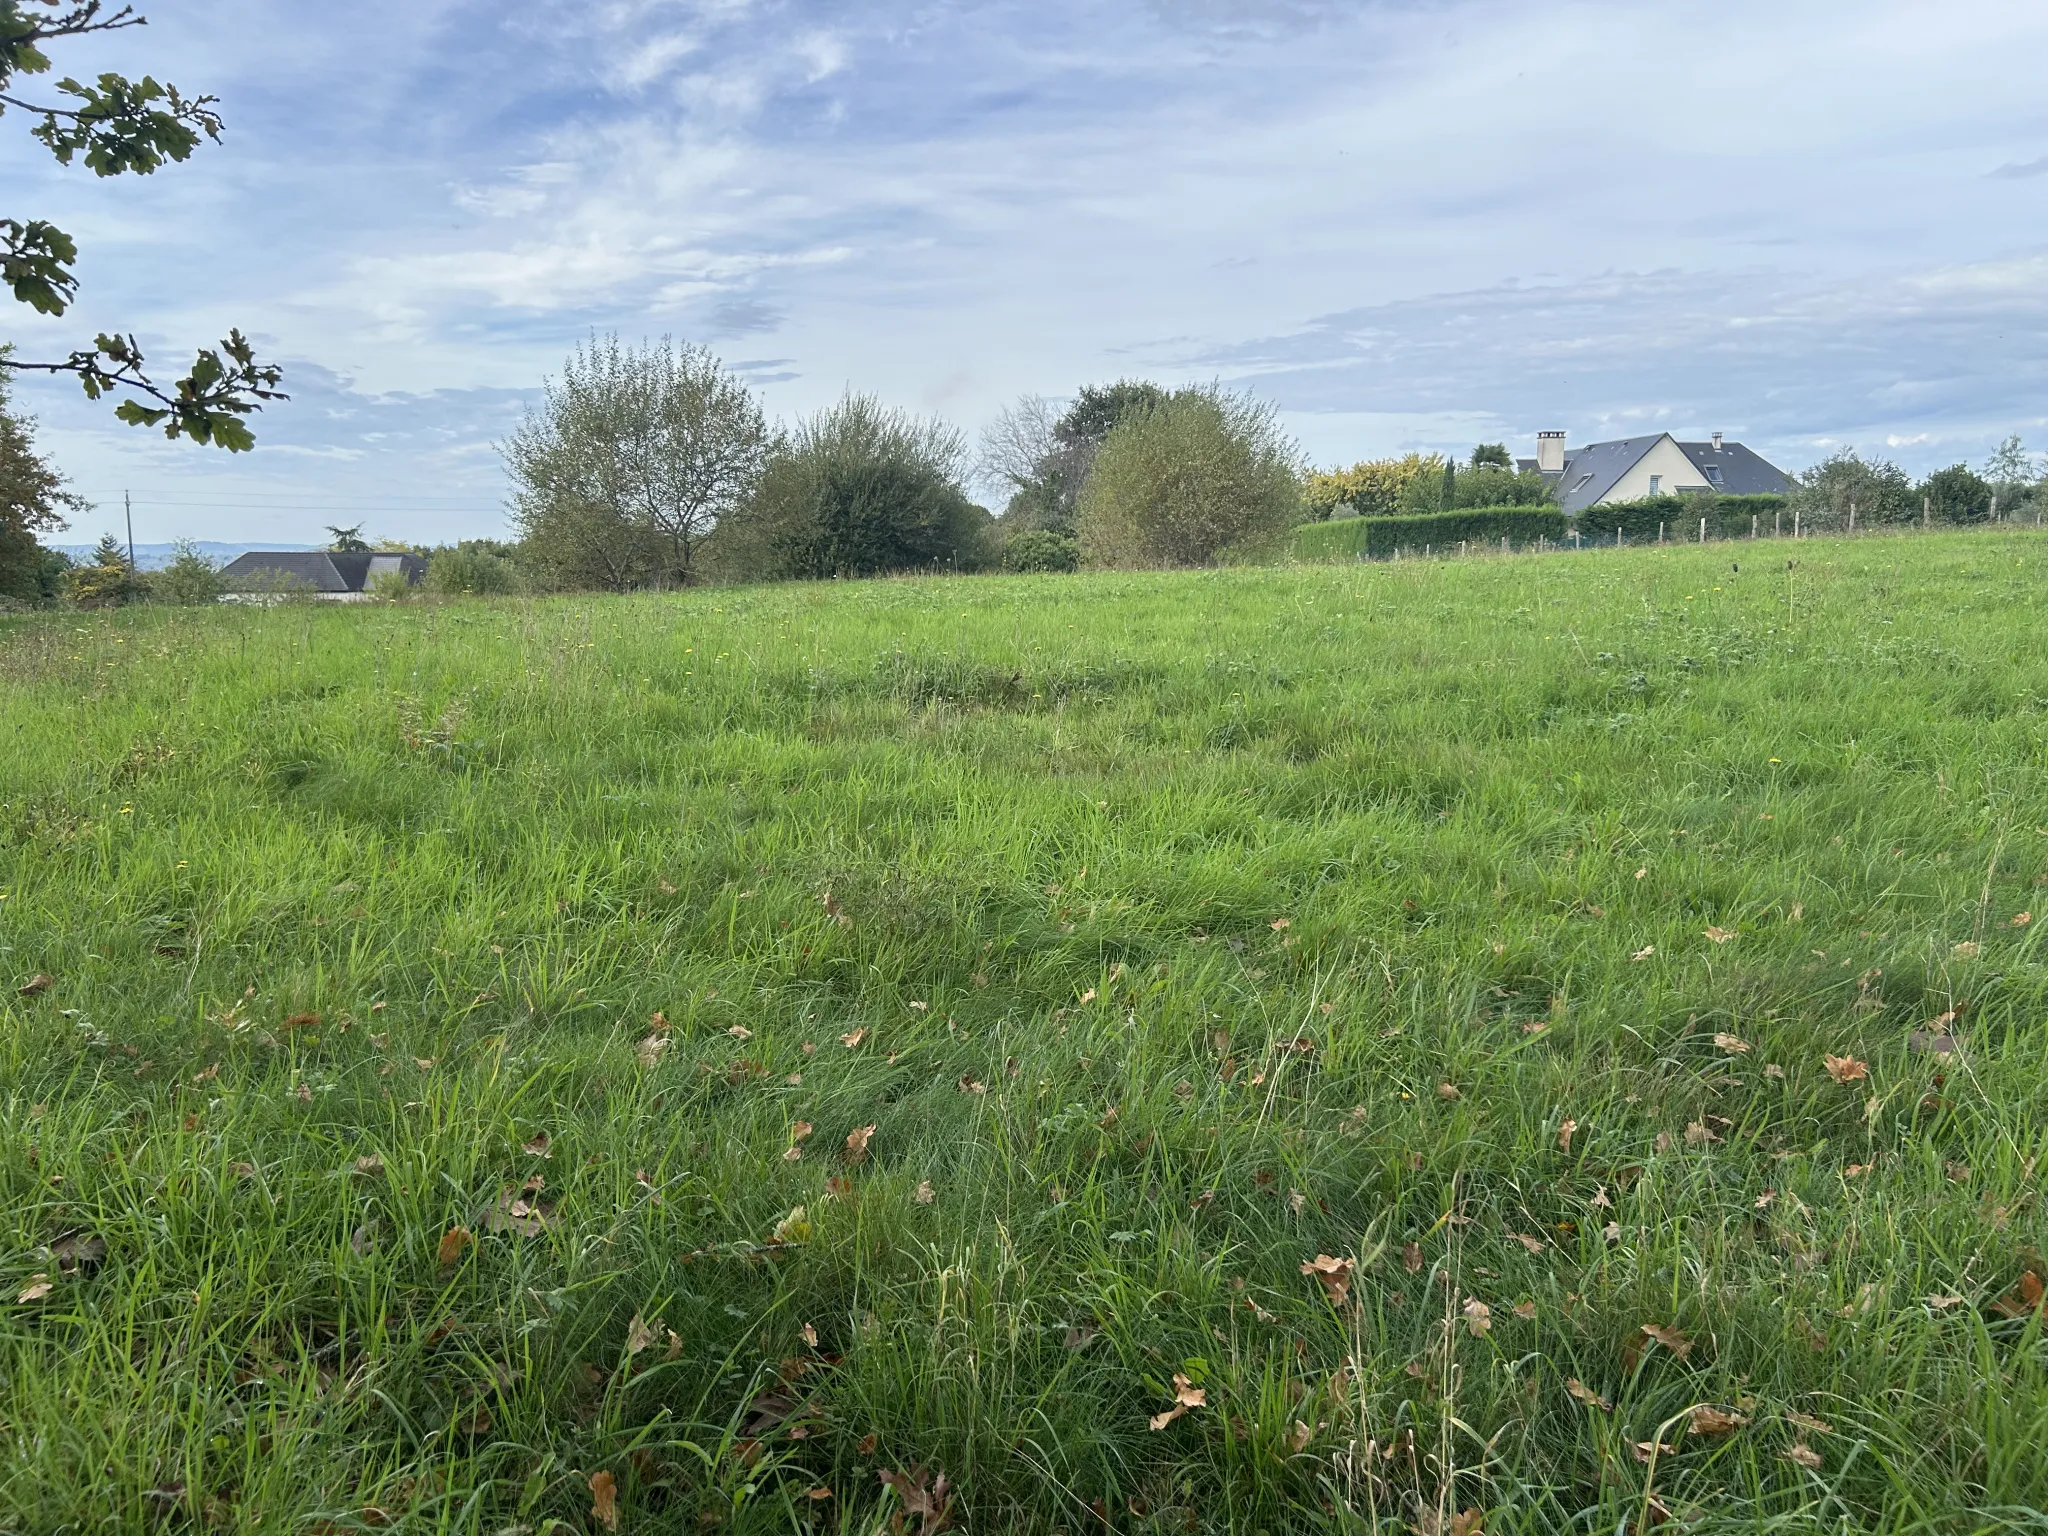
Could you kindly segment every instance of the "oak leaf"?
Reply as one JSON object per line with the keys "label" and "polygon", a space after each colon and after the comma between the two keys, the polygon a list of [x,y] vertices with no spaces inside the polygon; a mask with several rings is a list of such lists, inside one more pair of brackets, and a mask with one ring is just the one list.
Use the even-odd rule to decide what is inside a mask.
{"label": "oak leaf", "polygon": [[1846,1084],[1867,1078],[1867,1063],[1848,1055],[1840,1056],[1824,1054],[1823,1063],[1828,1074],[1837,1084]]}
{"label": "oak leaf", "polygon": [[850,1132],[845,1141],[844,1155],[847,1162],[857,1164],[866,1160],[871,1139],[878,1126],[872,1123]]}
{"label": "oak leaf", "polygon": [[619,1523],[615,1474],[609,1470],[602,1470],[590,1476],[588,1482],[593,1498],[592,1517],[609,1531],[617,1531]]}
{"label": "oak leaf", "polygon": [[1356,1266],[1355,1260],[1348,1257],[1335,1257],[1320,1253],[1311,1260],[1303,1262],[1300,1267],[1301,1273],[1314,1276],[1333,1305],[1341,1307],[1346,1303]]}
{"label": "oak leaf", "polygon": [[1462,1311],[1469,1334],[1474,1337],[1483,1337],[1489,1333],[1492,1325],[1490,1306],[1475,1298],[1468,1298],[1463,1307]]}
{"label": "oak leaf", "polygon": [[450,1227],[440,1240],[437,1251],[438,1262],[443,1265],[449,1265],[458,1261],[473,1242],[473,1235],[465,1226],[458,1225]]}
{"label": "oak leaf", "polygon": [[1585,1385],[1576,1378],[1570,1378],[1565,1383],[1568,1393],[1575,1399],[1589,1408],[1596,1408],[1606,1411],[1612,1408],[1611,1402]]}

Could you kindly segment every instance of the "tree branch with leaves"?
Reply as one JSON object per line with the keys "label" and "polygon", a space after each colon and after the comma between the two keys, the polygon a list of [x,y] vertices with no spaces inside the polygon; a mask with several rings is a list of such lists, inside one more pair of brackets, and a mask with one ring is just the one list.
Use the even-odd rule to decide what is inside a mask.
{"label": "tree branch with leaves", "polygon": [[[13,93],[16,77],[45,74],[52,66],[44,45],[146,25],[130,4],[109,9],[104,0],[0,0],[0,115],[10,108],[41,120],[30,131],[64,166],[80,161],[97,176],[149,175],[167,163],[184,162],[205,141],[219,141],[223,126],[212,96],[189,97],[147,75],[137,82],[109,72],[86,84],[68,76],[54,84],[62,104],[33,102]],[[142,350],[132,335],[103,333],[61,361],[35,362],[0,356],[0,366],[22,372],[67,373],[77,377],[89,399],[119,394],[118,419],[240,452],[254,445],[246,419],[269,401],[284,400],[281,369],[258,361],[241,331],[235,330],[215,348],[199,349],[188,375],[164,385],[150,377]],[[18,301],[45,315],[62,316],[78,296],[77,245],[70,235],[46,220],[0,218],[0,277]]]}

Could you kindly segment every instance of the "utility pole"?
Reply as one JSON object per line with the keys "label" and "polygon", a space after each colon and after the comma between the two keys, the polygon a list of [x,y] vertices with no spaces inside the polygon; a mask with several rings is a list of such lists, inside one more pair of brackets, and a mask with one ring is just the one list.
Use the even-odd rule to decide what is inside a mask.
{"label": "utility pole", "polygon": [[124,514],[126,522],[129,567],[132,573],[136,567],[132,522],[132,500],[129,492],[124,489]]}

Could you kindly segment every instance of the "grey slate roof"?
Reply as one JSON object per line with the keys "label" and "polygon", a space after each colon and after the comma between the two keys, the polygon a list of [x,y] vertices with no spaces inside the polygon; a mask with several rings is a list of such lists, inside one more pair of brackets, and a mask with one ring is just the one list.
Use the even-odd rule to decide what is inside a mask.
{"label": "grey slate roof", "polygon": [[1727,495],[1786,494],[1792,489],[1789,477],[1743,445],[1724,440],[1718,455],[1711,442],[1679,442],[1678,446],[1691,460],[1717,492]]}
{"label": "grey slate roof", "polygon": [[1559,506],[1566,515],[1574,515],[1597,503],[1666,434],[1655,433],[1641,436],[1590,445],[1567,453],[1564,472],[1557,485]]}
{"label": "grey slate roof", "polygon": [[373,570],[401,570],[414,585],[424,577],[426,562],[415,555],[365,552],[355,553],[324,551],[250,551],[229,564],[221,573],[231,587],[241,584],[260,585],[271,584],[301,586],[322,594],[363,592]]}

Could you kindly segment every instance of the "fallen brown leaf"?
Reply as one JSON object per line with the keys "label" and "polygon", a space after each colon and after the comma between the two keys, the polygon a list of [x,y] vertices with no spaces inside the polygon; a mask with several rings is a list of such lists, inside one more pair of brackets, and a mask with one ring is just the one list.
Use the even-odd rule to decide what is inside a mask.
{"label": "fallen brown leaf", "polygon": [[848,1049],[854,1049],[859,1047],[867,1036],[868,1030],[863,1026],[840,1036],[841,1044]]}
{"label": "fallen brown leaf", "polygon": [[1840,1085],[1865,1079],[1867,1075],[1867,1063],[1850,1056],[1823,1055],[1823,1063],[1830,1077]]}
{"label": "fallen brown leaf", "polygon": [[660,1336],[657,1326],[651,1326],[644,1321],[641,1313],[636,1311],[629,1323],[626,1346],[629,1357],[636,1356],[657,1342]]}
{"label": "fallen brown leaf", "polygon": [[1655,1456],[1676,1454],[1677,1445],[1650,1440],[1631,1442],[1631,1452],[1638,1462],[1648,1464]]}
{"label": "fallen brown leaf", "polygon": [[2030,1269],[2022,1273],[2013,1289],[1993,1303],[1994,1310],[2004,1317],[2016,1318],[2044,1310],[2044,1283],[2040,1274]]}
{"label": "fallen brown leaf", "polygon": [[1301,1273],[1315,1276],[1331,1303],[1339,1307],[1345,1305],[1356,1267],[1355,1260],[1348,1257],[1334,1257],[1319,1253],[1314,1259],[1301,1263]]}
{"label": "fallen brown leaf", "polygon": [[1568,1154],[1571,1149],[1571,1143],[1579,1125],[1575,1119],[1568,1117],[1561,1121],[1557,1137],[1557,1144],[1560,1151]]}
{"label": "fallen brown leaf", "polygon": [[550,1138],[547,1132],[541,1131],[523,1145],[522,1150],[526,1155],[547,1158],[553,1157]]}
{"label": "fallen brown leaf", "polygon": [[1654,945],[1647,945],[1631,955],[1631,960],[1639,962],[1652,957],[1656,952]]}
{"label": "fallen brown leaf", "polygon": [[1436,1090],[1437,1098],[1447,1102],[1461,1099],[1461,1092],[1455,1085],[1448,1082],[1444,1082],[1439,1084]]}
{"label": "fallen brown leaf", "polygon": [[857,1164],[866,1160],[871,1139],[878,1126],[872,1123],[849,1133],[845,1141],[844,1155],[847,1162]]}
{"label": "fallen brown leaf", "polygon": [[1716,1033],[1713,1038],[1713,1043],[1717,1049],[1732,1054],[1746,1054],[1752,1049],[1749,1043],[1732,1034],[1724,1033]]}
{"label": "fallen brown leaf", "polygon": [[1806,1469],[1818,1469],[1824,1462],[1820,1454],[1802,1442],[1795,1444],[1784,1453],[1786,1458]]}
{"label": "fallen brown leaf", "polygon": [[55,1287],[46,1273],[39,1273],[31,1276],[19,1292],[17,1298],[17,1303],[26,1303],[42,1299],[50,1294]]}
{"label": "fallen brown leaf", "polygon": [[449,1265],[458,1261],[473,1242],[473,1234],[465,1227],[458,1225],[450,1227],[440,1240],[437,1252],[438,1262],[443,1265]]}
{"label": "fallen brown leaf", "polygon": [[1565,1383],[1568,1393],[1575,1399],[1587,1407],[1607,1411],[1612,1409],[1611,1402],[1591,1389],[1575,1378],[1571,1378]]}
{"label": "fallen brown leaf", "polygon": [[1474,1337],[1483,1337],[1489,1333],[1492,1325],[1490,1307],[1476,1298],[1468,1298],[1462,1309],[1466,1326],[1470,1335]]}
{"label": "fallen brown leaf", "polygon": [[1644,1337],[1654,1341],[1666,1348],[1681,1361],[1685,1359],[1693,1346],[1693,1341],[1673,1326],[1647,1323],[1640,1326],[1640,1332]]}
{"label": "fallen brown leaf", "polygon": [[1701,1405],[1692,1410],[1690,1424],[1692,1432],[1705,1436],[1718,1436],[1730,1433],[1748,1423],[1747,1418],[1739,1413],[1723,1411],[1709,1406]]}
{"label": "fallen brown leaf", "polygon": [[1420,1244],[1413,1242],[1404,1243],[1402,1251],[1403,1266],[1408,1273],[1413,1274],[1419,1273],[1424,1266],[1424,1257]]}
{"label": "fallen brown leaf", "polygon": [[636,1058],[642,1068],[651,1070],[657,1067],[662,1055],[669,1043],[669,1038],[662,1034],[651,1034],[641,1039],[636,1048]]}
{"label": "fallen brown leaf", "polygon": [[1153,1431],[1162,1430],[1182,1416],[1190,1409],[1206,1405],[1206,1389],[1193,1387],[1189,1378],[1182,1373],[1176,1372],[1173,1377],[1174,1400],[1172,1406],[1163,1412],[1150,1418],[1149,1425]]}
{"label": "fallen brown leaf", "polygon": [[934,1203],[936,1198],[935,1189],[928,1179],[920,1182],[914,1191],[913,1198],[919,1205],[930,1205]]}
{"label": "fallen brown leaf", "polygon": [[1529,1234],[1515,1233],[1513,1235],[1530,1254],[1534,1255],[1543,1253],[1547,1246],[1543,1241]]}
{"label": "fallen brown leaf", "polygon": [[617,1531],[619,1523],[615,1474],[609,1470],[602,1470],[591,1475],[588,1482],[593,1498],[592,1517],[609,1531]]}
{"label": "fallen brown leaf", "polygon": [[1704,930],[1704,936],[1717,945],[1725,944],[1737,936],[1737,932],[1716,926],[1710,926]]}
{"label": "fallen brown leaf", "polygon": [[47,973],[37,973],[27,982],[17,987],[16,991],[18,996],[26,998],[36,996],[46,992],[55,985],[55,978]]}
{"label": "fallen brown leaf", "polygon": [[1537,1316],[1538,1310],[1535,1302],[1524,1302],[1515,1305],[1512,1310],[1517,1318],[1524,1321],[1533,1321]]}
{"label": "fallen brown leaf", "polygon": [[1314,1430],[1308,1423],[1296,1419],[1288,1436],[1288,1444],[1291,1451],[1298,1454],[1306,1450],[1313,1438]]}

